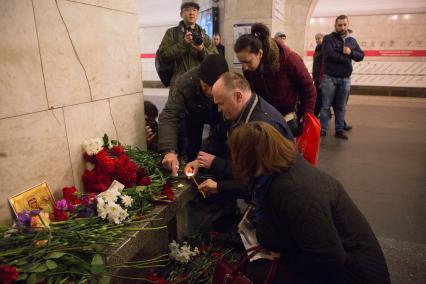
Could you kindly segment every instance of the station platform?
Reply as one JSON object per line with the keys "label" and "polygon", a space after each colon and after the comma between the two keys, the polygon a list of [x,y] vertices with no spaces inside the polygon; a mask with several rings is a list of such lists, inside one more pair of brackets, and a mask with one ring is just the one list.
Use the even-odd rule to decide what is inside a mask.
{"label": "station platform", "polygon": [[[327,136],[321,139],[318,167],[338,179],[368,220],[379,240],[385,254],[391,275],[392,283],[396,284],[417,283],[425,283],[426,278],[426,141],[426,98],[377,96],[371,95],[350,95],[346,119],[354,128],[348,132],[349,141],[334,138],[334,116]],[[154,89],[144,88],[144,98],[156,104],[160,111],[164,107],[168,94],[168,89]]]}

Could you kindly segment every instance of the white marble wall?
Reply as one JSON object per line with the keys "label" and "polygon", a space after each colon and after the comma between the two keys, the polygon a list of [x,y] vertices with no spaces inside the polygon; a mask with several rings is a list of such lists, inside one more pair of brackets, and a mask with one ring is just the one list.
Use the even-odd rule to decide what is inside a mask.
{"label": "white marble wall", "polygon": [[46,180],[53,194],[58,197],[63,187],[73,185],[82,190],[81,176],[83,169],[81,144],[85,139],[102,136],[105,132],[126,144],[145,146],[141,64],[139,58],[138,25],[138,0],[0,0],[0,134],[0,223],[9,223],[13,215],[8,204],[9,197]]}

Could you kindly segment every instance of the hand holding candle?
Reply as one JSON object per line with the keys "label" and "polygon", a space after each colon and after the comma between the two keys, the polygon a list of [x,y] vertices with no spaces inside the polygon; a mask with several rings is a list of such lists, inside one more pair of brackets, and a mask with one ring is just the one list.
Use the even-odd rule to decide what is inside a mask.
{"label": "hand holding candle", "polygon": [[193,172],[189,172],[185,174],[188,176],[186,177],[192,177],[193,180],[196,185],[198,190],[202,195],[205,199],[206,197],[203,191],[199,189],[199,185],[194,176],[194,173]]}

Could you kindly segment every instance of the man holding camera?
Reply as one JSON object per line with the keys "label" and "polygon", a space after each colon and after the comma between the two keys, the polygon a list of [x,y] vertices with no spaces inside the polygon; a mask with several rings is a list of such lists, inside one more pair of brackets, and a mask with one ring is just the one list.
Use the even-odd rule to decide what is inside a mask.
{"label": "man holding camera", "polygon": [[186,1],[184,0],[181,6],[181,10],[180,15],[182,19],[178,26],[170,28],[166,31],[159,48],[159,57],[161,61],[167,62],[174,61],[174,70],[170,84],[169,95],[172,94],[176,80],[180,75],[194,67],[199,66],[204,57],[209,54],[214,54],[218,52],[211,40],[202,28],[196,24],[200,7],[195,1]]}

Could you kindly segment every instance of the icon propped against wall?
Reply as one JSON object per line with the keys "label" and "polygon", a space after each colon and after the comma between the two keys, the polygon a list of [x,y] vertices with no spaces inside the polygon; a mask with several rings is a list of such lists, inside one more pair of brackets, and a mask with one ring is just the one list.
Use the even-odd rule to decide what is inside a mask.
{"label": "icon propped against wall", "polygon": [[16,216],[22,211],[25,210],[29,211],[33,210],[38,209],[42,210],[47,213],[53,213],[53,209],[55,205],[55,201],[52,195],[46,182],[40,184],[26,190],[16,195],[12,196],[9,200],[9,202]]}

